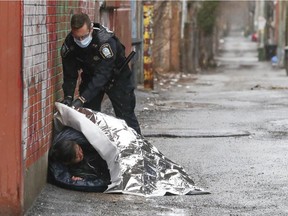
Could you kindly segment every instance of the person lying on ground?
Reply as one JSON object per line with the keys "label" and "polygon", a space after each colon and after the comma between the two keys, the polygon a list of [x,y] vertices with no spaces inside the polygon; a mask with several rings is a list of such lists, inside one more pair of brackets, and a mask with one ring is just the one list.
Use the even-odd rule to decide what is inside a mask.
{"label": "person lying on ground", "polygon": [[[151,143],[141,135],[136,132],[133,128],[129,127],[125,121],[87,108],[80,108],[74,109],[61,103],[55,103],[56,107],[58,111],[54,117],[55,131],[56,135],[51,148],[51,158],[60,161],[64,166],[59,163],[49,160],[49,172],[51,177],[54,178],[54,184],[65,188],[77,190],[110,193],[118,193],[138,195],[147,197],[156,196],[162,196],[166,194],[184,195],[185,194],[208,194],[205,190],[197,187],[192,179],[182,166],[169,159],[164,155]],[[75,171],[74,167],[83,164],[90,172],[84,171],[81,166],[81,171]],[[97,157],[100,161],[92,164],[89,159]],[[91,174],[95,180],[89,181]],[[63,127],[71,128],[63,130]],[[93,154],[90,158],[87,154]],[[100,178],[106,178],[105,182]],[[65,167],[68,166],[69,170]]]}
{"label": "person lying on ground", "polygon": [[[108,185],[110,182],[110,176],[109,171],[107,167],[107,163],[103,160],[96,150],[88,143],[78,143],[74,140],[60,140],[51,148],[50,153],[50,160],[59,162],[67,167],[71,175],[71,179],[75,181],[84,180],[99,179],[105,180]],[[71,128],[67,128],[63,130],[74,130]]]}

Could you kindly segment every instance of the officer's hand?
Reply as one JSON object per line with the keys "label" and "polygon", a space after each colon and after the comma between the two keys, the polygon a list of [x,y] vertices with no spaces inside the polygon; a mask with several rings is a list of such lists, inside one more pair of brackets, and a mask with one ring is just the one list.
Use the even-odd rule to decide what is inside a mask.
{"label": "officer's hand", "polygon": [[75,108],[76,109],[83,106],[83,103],[79,98],[75,100],[72,102],[72,108]]}
{"label": "officer's hand", "polygon": [[64,104],[70,106],[72,105],[73,98],[72,97],[72,96],[67,96],[64,98],[65,99],[60,102]]}

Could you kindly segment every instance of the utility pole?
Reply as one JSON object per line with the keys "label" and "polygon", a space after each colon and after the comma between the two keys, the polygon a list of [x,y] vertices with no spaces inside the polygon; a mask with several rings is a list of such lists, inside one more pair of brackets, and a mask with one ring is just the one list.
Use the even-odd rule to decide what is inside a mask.
{"label": "utility pole", "polygon": [[153,65],[152,54],[153,34],[153,20],[154,6],[152,2],[150,1],[143,1],[143,13],[144,19],[143,17],[144,30],[143,34],[144,42],[144,89],[154,89]]}

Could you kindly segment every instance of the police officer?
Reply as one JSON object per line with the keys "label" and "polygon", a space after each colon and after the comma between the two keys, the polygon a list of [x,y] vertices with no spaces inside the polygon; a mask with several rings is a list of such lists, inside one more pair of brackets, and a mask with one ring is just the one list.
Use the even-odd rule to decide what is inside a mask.
{"label": "police officer", "polygon": [[[141,134],[139,124],[134,112],[135,106],[135,100],[134,87],[131,78],[131,71],[127,64],[119,74],[118,69],[122,66],[125,60],[125,48],[114,34],[109,30],[100,24],[91,22],[87,14],[82,13],[78,14],[74,14],[71,19],[71,31],[67,36],[61,48],[61,53],[63,69],[63,86],[64,97],[63,104],[77,108],[83,106],[99,112],[101,108],[101,103],[105,92],[111,101],[116,117],[124,119],[128,125],[134,129],[139,134]],[[79,88],[79,97],[73,101],[74,93],[78,77],[78,72],[80,68],[82,69],[81,78],[81,82]]]}

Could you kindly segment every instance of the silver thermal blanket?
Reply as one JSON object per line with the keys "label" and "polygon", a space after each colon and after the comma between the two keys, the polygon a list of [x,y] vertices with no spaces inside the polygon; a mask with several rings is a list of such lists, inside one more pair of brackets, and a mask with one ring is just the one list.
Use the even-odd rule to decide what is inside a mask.
{"label": "silver thermal blanket", "polygon": [[107,115],[100,112],[96,112],[86,108],[79,108],[76,110],[57,102],[56,105],[57,110],[54,121],[56,129],[66,126],[71,127],[78,131],[82,132],[86,138],[99,154],[107,163],[111,178],[111,183],[104,193],[118,193],[139,195],[148,197],[151,196],[162,196],[166,194],[184,195],[185,194],[204,194],[209,193],[195,186],[194,182],[181,166],[168,159],[154,146],[142,136],[137,134],[132,128],[128,127],[125,121]]}

